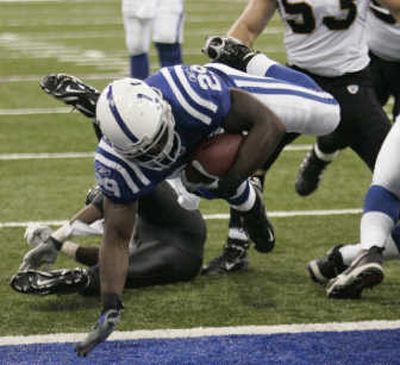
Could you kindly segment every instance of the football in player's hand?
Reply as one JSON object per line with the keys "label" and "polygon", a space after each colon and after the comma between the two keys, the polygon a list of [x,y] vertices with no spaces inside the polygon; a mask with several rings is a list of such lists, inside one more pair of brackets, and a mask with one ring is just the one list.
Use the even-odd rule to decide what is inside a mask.
{"label": "football in player's hand", "polygon": [[[193,155],[192,162],[195,161],[199,163],[206,174],[219,177],[225,175],[233,165],[244,138],[241,134],[219,134],[201,143]],[[198,170],[190,162],[186,169],[186,177],[192,182],[208,182],[205,178],[204,174],[200,174]]]}

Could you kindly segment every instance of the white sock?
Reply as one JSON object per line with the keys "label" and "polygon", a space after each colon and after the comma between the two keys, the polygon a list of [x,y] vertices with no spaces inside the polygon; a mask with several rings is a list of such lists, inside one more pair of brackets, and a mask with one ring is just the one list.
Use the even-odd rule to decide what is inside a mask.
{"label": "white sock", "polygon": [[[360,253],[364,250],[361,244],[359,243],[357,244],[349,244],[342,247],[339,250],[342,256],[343,262],[348,267]],[[385,243],[385,248],[383,252],[383,256],[385,260],[389,260],[400,259],[400,253],[391,235],[390,235]]]}
{"label": "white sock", "polygon": [[330,162],[332,161],[338,156],[340,151],[339,150],[332,153],[325,153],[320,150],[317,144],[315,144],[313,148],[316,155],[319,159],[326,162]]}
{"label": "white sock", "polygon": [[363,249],[367,250],[373,246],[384,247],[385,244],[393,229],[394,224],[391,218],[387,215],[381,212],[375,211],[371,211],[364,214],[361,219],[360,228],[360,241]]}

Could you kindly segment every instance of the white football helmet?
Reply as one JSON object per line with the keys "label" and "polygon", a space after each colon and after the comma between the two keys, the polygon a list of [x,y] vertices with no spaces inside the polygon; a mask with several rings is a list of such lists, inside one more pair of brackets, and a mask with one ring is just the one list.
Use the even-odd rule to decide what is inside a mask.
{"label": "white football helmet", "polygon": [[162,170],[173,164],[178,158],[181,152],[181,140],[175,129],[175,121],[170,106],[163,98],[160,92],[140,80],[131,78],[126,78],[110,83],[102,92],[96,105],[96,118],[103,134],[121,156],[134,161],[143,166],[155,170]]}

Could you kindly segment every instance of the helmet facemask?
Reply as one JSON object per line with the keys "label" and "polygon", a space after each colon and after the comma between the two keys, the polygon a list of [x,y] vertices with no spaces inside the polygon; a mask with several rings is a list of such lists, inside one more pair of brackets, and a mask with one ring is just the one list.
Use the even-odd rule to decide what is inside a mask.
{"label": "helmet facemask", "polygon": [[181,140],[175,129],[175,121],[171,111],[171,107],[165,100],[161,100],[162,104],[162,111],[158,130],[151,139],[147,138],[144,139],[135,145],[131,145],[129,149],[125,150],[118,148],[118,146],[113,146],[116,151],[124,157],[137,163],[137,164],[146,168],[159,171],[169,167],[176,162],[180,155],[181,151]]}

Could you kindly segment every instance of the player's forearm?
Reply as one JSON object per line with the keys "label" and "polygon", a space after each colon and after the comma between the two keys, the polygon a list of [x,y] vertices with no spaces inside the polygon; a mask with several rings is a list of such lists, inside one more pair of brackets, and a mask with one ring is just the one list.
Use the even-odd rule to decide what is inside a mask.
{"label": "player's forearm", "polygon": [[61,250],[62,243],[69,239],[69,237],[73,234],[74,228],[74,222],[80,221],[87,224],[90,224],[97,220],[102,218],[101,212],[93,205],[86,206],[71,218],[71,220],[64,224],[50,235],[59,243],[57,248]]}
{"label": "player's forearm", "polygon": [[233,37],[241,41],[248,46],[252,46],[256,39],[261,33],[273,15],[276,9],[276,5],[275,0],[251,0],[241,15],[236,21],[228,32],[228,36]]}
{"label": "player's forearm", "polygon": [[114,295],[117,299],[121,298],[122,293],[125,283],[128,269],[129,251],[128,247],[129,245],[129,240],[120,238],[113,241],[107,241],[108,237],[105,237],[100,248],[100,255],[99,259],[100,269],[101,287],[103,310],[110,306],[109,299],[110,295]]}
{"label": "player's forearm", "polygon": [[275,115],[262,115],[262,122],[258,123],[251,129],[239,151],[237,159],[230,173],[237,175],[243,178],[250,176],[265,163],[282,139],[284,132],[284,127]]}
{"label": "player's forearm", "polygon": [[279,118],[268,108],[253,96],[240,90],[235,89],[231,91],[231,98],[232,104],[230,116],[226,119],[225,128],[228,133],[239,133],[245,131],[249,132],[241,147],[234,165],[227,174],[238,179],[243,179],[253,174],[255,170],[261,167],[275,149],[281,140],[285,132],[285,128]]}
{"label": "player's forearm", "polygon": [[99,255],[101,289],[103,310],[111,309],[112,308],[117,309],[120,304],[120,300],[125,283],[128,269],[129,253],[129,243],[133,233],[137,206],[136,202],[125,204],[119,204],[115,203],[108,198],[104,198],[103,204],[104,218],[104,233]]}
{"label": "player's forearm", "polygon": [[89,204],[83,208],[71,218],[70,222],[72,223],[74,221],[78,220],[84,223],[89,224],[90,224],[102,218],[102,214],[100,210],[96,208],[93,204]]}

